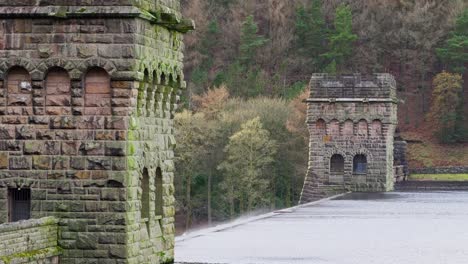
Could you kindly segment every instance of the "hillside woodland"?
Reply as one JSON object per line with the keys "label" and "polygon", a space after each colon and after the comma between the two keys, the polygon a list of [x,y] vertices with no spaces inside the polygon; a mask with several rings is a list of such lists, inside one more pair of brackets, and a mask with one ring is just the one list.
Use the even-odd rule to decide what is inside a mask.
{"label": "hillside woodland", "polygon": [[307,164],[307,131],[305,125],[305,106],[301,101],[308,97],[307,82],[313,72],[325,72],[336,74],[388,72],[397,78],[399,102],[399,128],[410,141],[410,161],[412,166],[467,165],[468,61],[468,0],[326,0],[182,0],[183,14],[195,20],[198,29],[185,37],[187,90],[182,99],[183,107],[176,116],[178,144],[176,158],[178,171],[176,196],[178,207],[178,225],[188,229],[204,224],[232,219],[249,213],[290,206],[298,201]]}

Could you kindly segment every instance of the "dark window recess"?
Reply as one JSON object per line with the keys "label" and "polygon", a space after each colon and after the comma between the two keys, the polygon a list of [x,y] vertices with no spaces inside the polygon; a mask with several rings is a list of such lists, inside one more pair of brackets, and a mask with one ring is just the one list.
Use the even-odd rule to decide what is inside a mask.
{"label": "dark window recess", "polygon": [[358,174],[366,174],[367,172],[367,159],[365,155],[357,155],[354,157],[353,164],[353,173]]}
{"label": "dark window recess", "polygon": [[336,154],[332,156],[330,162],[330,173],[333,174],[344,174],[344,157],[338,154]]}
{"label": "dark window recess", "polygon": [[158,167],[156,171],[155,186],[156,193],[156,197],[155,206],[156,206],[155,210],[155,214],[158,216],[162,216],[163,214],[163,178],[161,169]]}
{"label": "dark window recess", "polygon": [[31,216],[31,189],[9,189],[9,216],[10,222],[15,222],[23,220],[28,220]]}

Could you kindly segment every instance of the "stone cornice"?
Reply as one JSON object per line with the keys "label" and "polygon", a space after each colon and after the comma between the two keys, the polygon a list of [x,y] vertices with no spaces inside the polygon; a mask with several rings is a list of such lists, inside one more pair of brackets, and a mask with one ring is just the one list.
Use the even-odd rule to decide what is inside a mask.
{"label": "stone cornice", "polygon": [[51,6],[27,6],[23,7],[0,7],[0,19],[9,18],[55,18],[59,19],[76,18],[139,18],[147,20],[154,24],[156,24],[178,32],[185,33],[195,28],[194,22],[192,20],[181,18],[175,14],[169,13],[152,13],[133,6]]}

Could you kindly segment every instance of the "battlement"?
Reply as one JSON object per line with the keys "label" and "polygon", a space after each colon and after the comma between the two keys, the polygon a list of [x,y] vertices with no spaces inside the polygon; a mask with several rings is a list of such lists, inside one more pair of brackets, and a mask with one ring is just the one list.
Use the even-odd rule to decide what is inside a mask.
{"label": "battlement", "polygon": [[363,75],[359,74],[335,76],[326,74],[319,74],[317,73],[312,75],[310,86],[311,94],[310,98],[367,98],[390,99],[396,99],[396,82],[393,76],[389,74],[383,74]]}

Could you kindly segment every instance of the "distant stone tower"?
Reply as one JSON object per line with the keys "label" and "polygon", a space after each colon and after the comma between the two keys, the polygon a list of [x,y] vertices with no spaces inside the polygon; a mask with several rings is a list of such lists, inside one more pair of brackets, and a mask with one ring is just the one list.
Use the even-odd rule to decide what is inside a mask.
{"label": "distant stone tower", "polygon": [[[168,263],[174,260],[174,138],[173,117],[180,89],[184,88],[182,34],[193,28],[193,22],[181,18],[179,0],[1,0],[0,5],[0,225],[0,261],[19,261],[15,263],[70,263],[108,264],[127,263]],[[20,220],[27,221],[15,225]]]}
{"label": "distant stone tower", "polygon": [[377,192],[393,190],[393,146],[394,134],[397,123],[397,111],[396,84],[394,78],[388,74],[379,74],[366,78],[359,75],[332,77],[325,74],[313,74],[310,84],[311,94],[307,102],[308,107],[307,120],[310,136],[309,164],[300,202],[304,203],[341,193],[349,191],[366,192]]}

